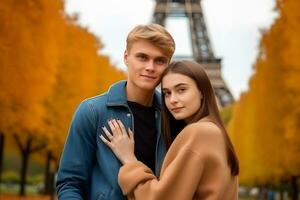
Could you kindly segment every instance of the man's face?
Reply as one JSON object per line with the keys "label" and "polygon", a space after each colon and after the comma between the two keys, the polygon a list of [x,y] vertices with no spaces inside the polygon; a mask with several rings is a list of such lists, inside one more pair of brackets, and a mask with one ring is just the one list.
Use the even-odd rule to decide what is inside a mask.
{"label": "man's face", "polygon": [[150,90],[154,90],[159,83],[162,73],[167,66],[169,61],[169,58],[163,54],[162,50],[145,40],[139,40],[133,44],[129,51],[126,50],[124,54],[124,61],[128,68],[128,83],[132,89],[137,89]]}

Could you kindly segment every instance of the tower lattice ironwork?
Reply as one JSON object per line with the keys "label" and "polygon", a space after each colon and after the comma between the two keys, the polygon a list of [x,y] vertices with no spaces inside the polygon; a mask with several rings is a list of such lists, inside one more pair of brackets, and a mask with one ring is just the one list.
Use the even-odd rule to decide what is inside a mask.
{"label": "tower lattice ironwork", "polygon": [[[234,100],[233,96],[228,88],[221,75],[221,58],[216,58],[213,52],[209,38],[205,22],[201,5],[200,0],[156,0],[155,10],[153,16],[153,22],[165,26],[166,19],[169,17],[184,17],[188,19],[189,25],[190,34],[191,34],[192,57],[188,58],[184,57],[186,59],[192,59],[197,62],[203,65],[210,79],[216,95],[220,105],[225,106],[231,104]],[[175,59],[180,59],[184,58],[179,55],[179,56],[172,58]]]}

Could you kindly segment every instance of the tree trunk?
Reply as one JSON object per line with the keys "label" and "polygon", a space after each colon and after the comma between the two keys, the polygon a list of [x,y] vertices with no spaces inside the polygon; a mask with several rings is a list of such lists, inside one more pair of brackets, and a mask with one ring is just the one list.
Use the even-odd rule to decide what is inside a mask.
{"label": "tree trunk", "polygon": [[51,194],[51,179],[50,175],[51,177],[51,171],[50,173],[51,167],[51,158],[52,160],[51,152],[47,151],[46,162],[45,167],[45,171],[44,188],[44,194],[48,195]]}
{"label": "tree trunk", "polygon": [[26,141],[26,145],[24,146],[23,146],[21,141],[17,134],[13,134],[13,138],[14,137],[16,141],[22,156],[22,163],[21,170],[20,190],[19,195],[21,196],[25,196],[26,177],[27,173],[28,166],[29,160],[30,155],[35,152],[42,150],[47,145],[44,143],[40,144],[34,147],[33,148],[33,143],[34,137],[30,136],[28,138]]}
{"label": "tree trunk", "polygon": [[3,167],[4,151],[4,142],[5,138],[4,134],[0,132],[0,185],[2,182],[2,177]]}
{"label": "tree trunk", "polygon": [[28,166],[30,153],[31,143],[32,140],[30,138],[27,142],[26,146],[22,151],[22,159],[21,174],[20,187],[20,191],[19,195],[21,196],[25,196],[25,188],[27,181],[26,182],[27,176],[26,178]]}
{"label": "tree trunk", "polygon": [[298,190],[297,181],[298,177],[296,176],[292,176],[291,179],[291,199],[294,200],[298,200]]}
{"label": "tree trunk", "polygon": [[285,188],[285,182],[283,181],[281,181],[280,184],[279,192],[280,196],[280,200],[283,200],[283,196]]}

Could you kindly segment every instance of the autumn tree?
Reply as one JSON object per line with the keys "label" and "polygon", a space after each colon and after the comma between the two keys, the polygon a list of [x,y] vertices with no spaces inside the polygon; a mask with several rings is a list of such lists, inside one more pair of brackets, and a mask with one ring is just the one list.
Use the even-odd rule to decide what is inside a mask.
{"label": "autumn tree", "polygon": [[[29,155],[28,152],[39,149],[39,145],[34,147],[34,140],[39,138],[38,133],[42,126],[45,113],[43,102],[51,92],[55,79],[55,65],[54,65],[51,52],[46,53],[46,49],[50,47],[45,41],[51,42],[54,36],[50,33],[51,27],[51,20],[46,23],[38,23],[39,20],[43,21],[48,13],[44,11],[44,5],[35,1],[24,1],[20,2],[12,1],[1,1],[0,5],[1,9],[1,30],[0,55],[1,71],[0,86],[1,90],[0,97],[1,116],[0,125],[2,133],[8,134],[14,137],[19,147],[22,157],[21,181],[24,182],[27,163]],[[24,194],[24,187],[21,187],[21,193]]]}
{"label": "autumn tree", "polygon": [[[22,160],[21,175],[21,195],[25,195],[25,188],[27,169],[30,156],[43,148],[47,153],[48,160],[55,159],[57,164],[63,145],[71,117],[77,104],[85,98],[99,93],[105,90],[111,82],[124,78],[124,74],[111,66],[107,57],[102,56],[97,53],[101,46],[99,40],[85,29],[77,25],[75,20],[64,13],[63,1],[57,0],[49,0],[45,1],[39,0],[26,0],[22,1],[0,1],[0,87],[1,91],[0,96],[0,127],[1,141],[4,142],[4,135],[14,138],[20,151]],[[4,145],[0,142],[0,148]]]}
{"label": "autumn tree", "polygon": [[125,77],[124,73],[110,65],[108,58],[100,55],[97,53],[101,47],[99,40],[85,29],[79,27],[74,19],[69,17],[65,19],[68,24],[64,27],[63,40],[61,43],[59,63],[58,64],[56,85],[54,87],[54,91],[47,101],[46,105],[48,114],[46,118],[47,126],[45,133],[48,143],[46,157],[46,176],[45,185],[50,187],[46,187],[46,193],[50,193],[52,184],[50,180],[51,171],[50,162],[51,160],[55,161],[54,170],[56,170],[60,156],[68,130],[72,115],[77,105],[84,99],[98,94],[107,90],[109,85],[118,80],[126,78]]}
{"label": "autumn tree", "polygon": [[255,73],[251,79],[250,84],[249,91],[244,94],[235,106],[232,119],[229,126],[229,130],[233,137],[241,163],[241,181],[245,184],[249,183],[264,184],[269,183],[274,184],[282,180],[291,180],[292,192],[292,199],[297,199],[297,181],[300,175],[300,161],[298,157],[300,153],[300,141],[299,137],[300,121],[300,112],[299,108],[300,98],[300,87],[298,83],[300,79],[300,63],[298,57],[300,54],[300,14],[298,11],[300,7],[300,2],[296,0],[283,0],[277,2],[277,9],[279,16],[270,29],[263,32],[260,44],[260,50],[255,65]]}

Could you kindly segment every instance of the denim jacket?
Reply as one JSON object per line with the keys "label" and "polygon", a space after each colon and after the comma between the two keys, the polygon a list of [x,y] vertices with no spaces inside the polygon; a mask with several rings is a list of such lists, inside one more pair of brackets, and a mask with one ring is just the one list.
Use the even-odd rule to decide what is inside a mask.
{"label": "denim jacket", "polygon": [[[110,149],[100,140],[99,135],[103,133],[101,129],[102,126],[107,126],[107,121],[112,118],[118,118],[124,123],[125,127],[130,127],[134,131],[133,115],[127,103],[126,91],[125,90],[126,81],[120,81],[111,86],[108,92],[102,94],[85,100],[78,107],[73,117],[68,135],[61,158],[56,183],[57,192],[59,200],[74,199],[105,200],[116,200],[127,199],[123,195],[118,184],[118,174],[121,164]],[[158,176],[166,150],[161,135],[161,129],[160,108],[161,102],[159,93],[155,91],[154,98],[154,106],[156,110],[157,141],[156,146],[156,165],[155,174]]]}

